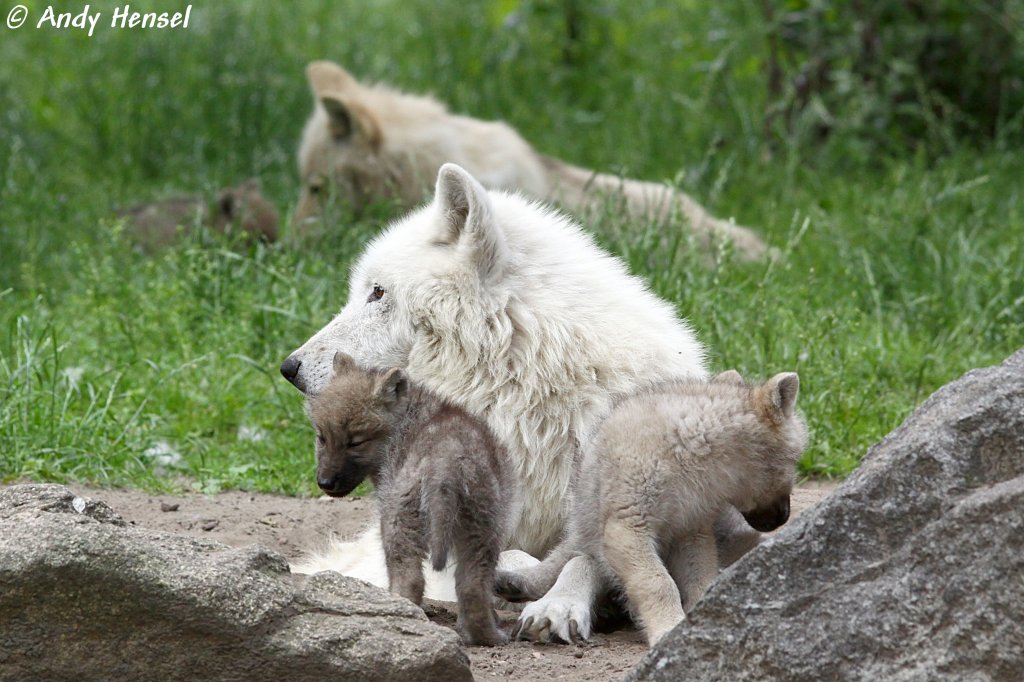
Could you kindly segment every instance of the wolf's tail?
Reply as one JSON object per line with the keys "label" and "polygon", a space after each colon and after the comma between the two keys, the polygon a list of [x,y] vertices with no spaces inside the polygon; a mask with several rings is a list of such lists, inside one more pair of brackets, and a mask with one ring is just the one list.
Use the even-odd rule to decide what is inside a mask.
{"label": "wolf's tail", "polygon": [[461,507],[459,491],[447,481],[431,490],[431,497],[428,501],[429,517],[428,524],[428,539],[432,565],[435,571],[441,571],[445,569],[448,563],[448,555],[453,544],[454,531],[458,522]]}

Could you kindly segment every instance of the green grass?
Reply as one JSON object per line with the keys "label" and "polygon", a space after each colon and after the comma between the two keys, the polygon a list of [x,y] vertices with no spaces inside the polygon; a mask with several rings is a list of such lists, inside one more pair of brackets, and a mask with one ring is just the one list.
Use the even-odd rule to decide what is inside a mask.
{"label": "green grass", "polygon": [[[180,192],[202,192],[258,174],[266,192],[287,215],[298,191],[293,150],[311,102],[301,69],[312,58],[334,58],[360,76],[438,95],[457,111],[509,121],[541,150],[585,165],[677,182],[718,213],[759,228],[787,257],[773,265],[743,265],[724,252],[710,269],[700,254],[670,247],[652,226],[625,223],[611,212],[588,227],[694,324],[713,352],[713,365],[759,376],[796,368],[803,381],[801,404],[812,429],[812,445],[801,465],[809,475],[844,476],[867,450],[935,389],[972,367],[998,362],[1024,343],[1024,161],[1014,149],[961,147],[941,158],[876,156],[861,140],[837,137],[815,148],[763,140],[764,79],[758,63],[764,30],[753,2],[708,9],[705,3],[595,3],[585,17],[583,40],[567,45],[555,3],[394,2],[219,3],[195,7],[188,31],[115,31],[101,23],[93,37],[43,29],[0,30],[0,478],[93,482],[154,488],[191,484],[203,490],[233,487],[293,493],[312,493],[312,438],[299,394],[276,373],[281,360],[328,320],[344,301],[347,265],[387,216],[339,220],[332,233],[311,242],[245,248],[202,234],[154,258],[137,255],[110,217],[117,206]],[[162,442],[182,456],[175,466],[159,459]],[[111,3],[92,4],[109,15]],[[238,437],[256,428],[257,440]]]}

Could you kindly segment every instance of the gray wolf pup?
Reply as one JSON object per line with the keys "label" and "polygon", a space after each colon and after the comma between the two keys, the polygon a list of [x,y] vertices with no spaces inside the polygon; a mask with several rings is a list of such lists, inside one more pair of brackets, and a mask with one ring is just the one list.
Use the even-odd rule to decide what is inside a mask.
{"label": "gray wolf pup", "polygon": [[390,591],[421,604],[425,585],[423,562],[429,553],[435,571],[446,567],[450,551],[455,550],[459,632],[468,644],[495,645],[507,642],[507,635],[499,629],[491,606],[496,564],[518,515],[515,480],[507,461],[507,455],[485,423],[423,388],[409,382],[403,370],[365,371],[357,368],[351,357],[338,351],[333,360],[334,375],[324,390],[310,400],[309,413],[317,435],[317,484],[330,496],[345,496],[368,476],[375,485]]}
{"label": "gray wolf pup", "polygon": [[[623,589],[633,616],[643,627],[651,645],[686,617],[717,574],[719,565],[714,528],[723,508],[733,505],[753,528],[766,533],[787,522],[796,462],[806,446],[806,426],[795,410],[800,381],[796,373],[781,373],[761,385],[747,384],[732,370],[709,382],[683,381],[661,383],[621,400],[600,426],[594,448],[584,455],[565,541],[543,563],[516,573],[499,572],[498,593],[509,599],[536,599],[549,590],[564,564],[581,553],[594,559],[607,587]],[[523,612],[517,631],[531,631],[529,608]]]}

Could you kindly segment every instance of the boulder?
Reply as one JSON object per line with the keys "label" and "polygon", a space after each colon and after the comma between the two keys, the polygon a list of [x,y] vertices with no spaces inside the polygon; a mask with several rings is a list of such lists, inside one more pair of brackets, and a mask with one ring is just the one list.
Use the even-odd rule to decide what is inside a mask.
{"label": "boulder", "polygon": [[658,643],[627,678],[631,680],[1018,680],[1024,675],[1024,351],[1019,351],[1000,366],[972,371],[936,392],[895,431],[870,450],[860,467],[832,495],[765,542],[720,576],[687,619]]}
{"label": "boulder", "polygon": [[417,606],[361,581],[325,572],[306,579],[291,576],[285,558],[255,545],[237,550],[215,542],[129,526],[104,503],[83,499],[62,486],[32,484],[0,489],[0,680],[57,679],[206,680],[472,680],[468,660],[454,631],[431,623]]}

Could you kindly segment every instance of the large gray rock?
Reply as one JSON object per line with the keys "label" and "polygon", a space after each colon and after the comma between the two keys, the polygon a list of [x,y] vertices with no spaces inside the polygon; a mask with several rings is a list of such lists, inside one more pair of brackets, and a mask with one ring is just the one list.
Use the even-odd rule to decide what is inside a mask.
{"label": "large gray rock", "polygon": [[0,490],[0,679],[211,680],[472,680],[467,659],[453,630],[432,624],[415,605],[364,583],[332,573],[319,574],[306,580],[291,576],[284,558],[256,546],[235,550],[219,543],[129,526],[103,503],[83,500],[61,485],[20,485]]}
{"label": "large gray rock", "polygon": [[1024,351],[1019,351],[1001,366],[973,371],[938,391],[900,427],[870,450],[861,466],[836,492],[721,575],[691,615],[650,652],[628,678],[634,680],[1024,680]]}

